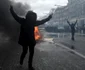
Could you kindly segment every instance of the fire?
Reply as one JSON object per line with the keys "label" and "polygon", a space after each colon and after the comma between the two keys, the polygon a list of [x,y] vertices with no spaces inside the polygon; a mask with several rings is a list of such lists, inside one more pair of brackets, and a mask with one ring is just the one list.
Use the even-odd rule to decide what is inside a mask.
{"label": "fire", "polygon": [[38,26],[36,26],[34,32],[35,36],[35,40],[40,40],[41,38],[41,37]]}

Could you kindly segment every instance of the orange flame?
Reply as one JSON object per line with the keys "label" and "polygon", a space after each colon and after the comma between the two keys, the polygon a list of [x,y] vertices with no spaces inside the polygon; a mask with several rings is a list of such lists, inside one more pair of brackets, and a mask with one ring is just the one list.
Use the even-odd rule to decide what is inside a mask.
{"label": "orange flame", "polygon": [[35,40],[40,40],[41,38],[40,31],[39,33],[39,29],[36,25],[34,32],[35,36]]}

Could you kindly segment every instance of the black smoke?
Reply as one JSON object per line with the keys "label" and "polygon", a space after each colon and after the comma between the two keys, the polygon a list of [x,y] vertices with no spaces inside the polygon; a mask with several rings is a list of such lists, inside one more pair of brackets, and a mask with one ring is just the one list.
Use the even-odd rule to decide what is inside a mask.
{"label": "black smoke", "polygon": [[31,7],[27,4],[23,4],[19,2],[17,3],[13,3],[13,6],[17,14],[21,16],[25,16],[25,15],[30,8]]}
{"label": "black smoke", "polygon": [[13,4],[14,9],[17,14],[21,16],[25,16],[26,12],[26,9],[31,8],[27,5],[24,5],[20,3],[14,3],[8,0],[0,0],[0,32],[3,32],[7,35],[13,40],[19,39],[18,38],[19,34],[20,24],[15,21],[11,14],[9,9],[11,4],[12,6]]}

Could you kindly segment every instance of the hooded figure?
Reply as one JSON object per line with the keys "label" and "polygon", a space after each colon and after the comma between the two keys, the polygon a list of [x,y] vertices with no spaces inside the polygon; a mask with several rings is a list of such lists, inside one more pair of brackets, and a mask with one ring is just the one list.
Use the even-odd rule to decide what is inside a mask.
{"label": "hooded figure", "polygon": [[52,18],[52,14],[47,17],[47,18],[40,21],[37,20],[37,14],[36,13],[32,11],[28,11],[25,18],[22,18],[17,15],[14,11],[12,6],[10,6],[10,11],[12,15],[17,22],[21,24],[20,33],[19,39],[18,43],[22,46],[23,50],[23,51],[20,58],[20,65],[22,65],[26,54],[27,54],[28,48],[29,45],[29,55],[28,66],[30,70],[34,70],[34,68],[32,66],[33,57],[34,53],[34,48],[36,44],[36,42],[34,34],[34,28],[35,26],[39,26],[39,25],[43,24],[48,21]]}

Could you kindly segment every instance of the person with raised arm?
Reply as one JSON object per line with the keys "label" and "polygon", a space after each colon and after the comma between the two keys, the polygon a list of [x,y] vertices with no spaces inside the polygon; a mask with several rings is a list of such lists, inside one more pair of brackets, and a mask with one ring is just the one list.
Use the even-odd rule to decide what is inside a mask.
{"label": "person with raised arm", "polygon": [[10,11],[12,15],[17,22],[21,24],[20,33],[19,39],[18,43],[22,46],[22,53],[20,59],[20,65],[23,65],[23,62],[28,50],[28,46],[29,48],[29,55],[28,66],[29,70],[34,70],[33,66],[32,65],[33,58],[34,52],[34,48],[36,44],[36,42],[34,34],[34,28],[35,26],[39,26],[39,25],[43,24],[48,21],[52,18],[52,14],[50,14],[47,18],[40,21],[37,20],[37,14],[36,13],[32,11],[28,11],[25,17],[26,18],[22,18],[20,17],[14,12],[13,7],[14,6],[10,6]]}
{"label": "person with raised arm", "polygon": [[75,39],[74,40],[75,30],[75,26],[77,22],[77,19],[76,22],[72,23],[70,23],[67,19],[67,22],[69,25],[71,29],[71,40],[74,41]]}

